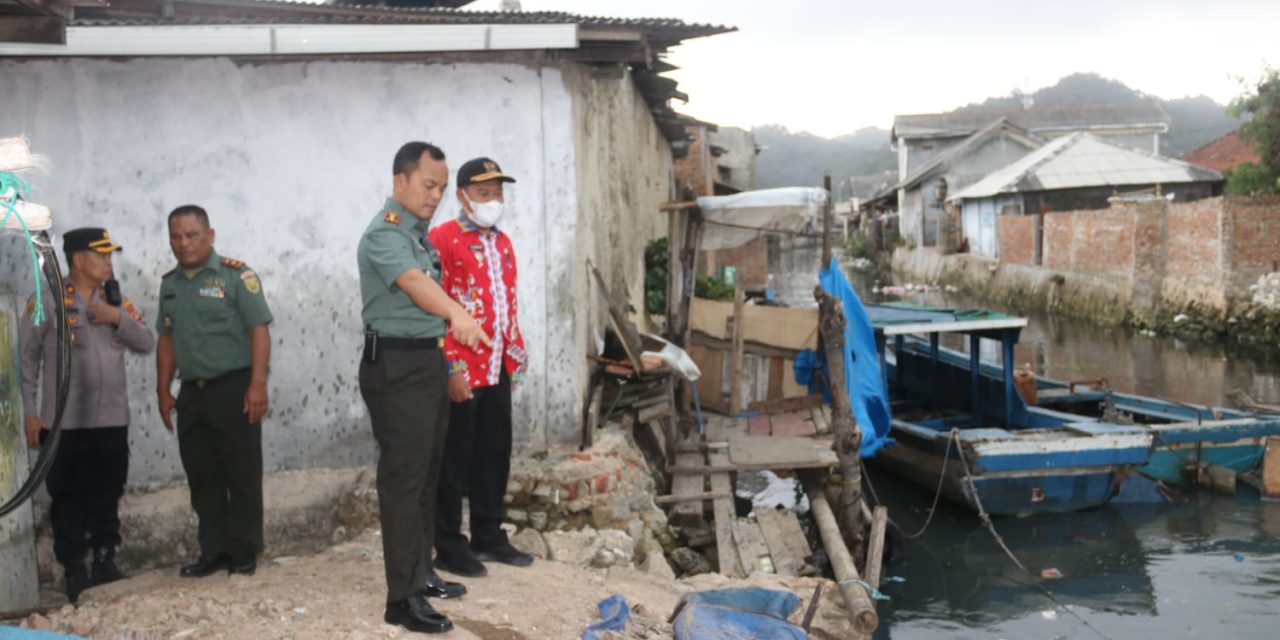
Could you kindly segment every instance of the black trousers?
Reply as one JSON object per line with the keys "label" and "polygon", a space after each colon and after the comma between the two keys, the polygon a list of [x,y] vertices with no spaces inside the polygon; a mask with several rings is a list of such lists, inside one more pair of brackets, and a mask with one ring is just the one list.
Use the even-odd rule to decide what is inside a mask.
{"label": "black trousers", "polygon": [[243,407],[251,375],[248,369],[232,372],[202,384],[184,381],[177,399],[179,453],[187,476],[191,502],[198,519],[198,538],[202,556],[211,558],[222,554],[255,555],[263,550],[263,513],[261,423],[249,423]]}
{"label": "black trousers", "polygon": [[69,429],[61,431],[58,448],[46,479],[46,486],[51,497],[51,521],[54,539],[54,551],[57,561],[64,565],[83,563],[87,549],[120,544],[118,507],[127,478],[129,451],[127,426],[117,427]]}
{"label": "black trousers", "polygon": [[434,534],[435,500],[448,424],[447,366],[441,349],[400,349],[383,347],[375,364],[362,359],[359,374],[361,393],[370,412],[372,431],[379,448],[376,483],[378,492],[388,602],[399,602],[422,589],[427,573],[433,570],[431,551]]}
{"label": "black trousers", "polygon": [[438,492],[439,498],[436,514],[436,548],[445,556],[467,544],[467,538],[460,533],[463,495],[469,497],[471,547],[480,550],[503,545],[508,541],[501,525],[505,518],[505,497],[509,475],[512,444],[511,384],[504,372],[497,385],[473,389],[473,399],[460,403],[451,403],[443,475]]}

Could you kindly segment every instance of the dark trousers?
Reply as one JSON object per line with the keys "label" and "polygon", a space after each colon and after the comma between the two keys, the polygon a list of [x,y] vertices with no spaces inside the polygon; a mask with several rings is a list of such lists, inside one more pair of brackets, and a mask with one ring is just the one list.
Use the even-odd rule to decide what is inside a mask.
{"label": "dark trousers", "polygon": [[66,429],[61,432],[58,448],[46,479],[46,486],[51,497],[51,521],[54,539],[54,551],[57,561],[62,565],[82,564],[88,548],[113,547],[120,543],[118,506],[126,482],[129,454],[127,426],[101,428]]}
{"label": "dark trousers", "polygon": [[362,359],[359,374],[361,393],[370,412],[372,431],[379,448],[376,483],[378,492],[388,603],[404,600],[423,587],[426,574],[433,570],[431,551],[434,533],[435,500],[448,424],[447,367],[443,354],[439,349],[421,350],[382,348],[374,364]]}
{"label": "dark trousers", "polygon": [[512,444],[511,393],[510,381],[504,372],[497,385],[473,389],[473,399],[460,403],[451,403],[449,417],[450,423],[445,449],[445,459],[436,514],[436,548],[445,555],[465,547],[467,540],[461,533],[462,497],[469,497],[471,545],[477,551],[503,545],[508,541],[501,525],[505,517],[504,501],[509,475]]}
{"label": "dark trousers", "polygon": [[251,377],[248,369],[229,373],[204,383],[184,382],[177,399],[179,452],[187,476],[192,506],[198,518],[198,538],[202,556],[210,558],[225,554],[242,556],[258,554],[263,548],[263,513],[261,423],[250,424],[244,410],[244,399]]}

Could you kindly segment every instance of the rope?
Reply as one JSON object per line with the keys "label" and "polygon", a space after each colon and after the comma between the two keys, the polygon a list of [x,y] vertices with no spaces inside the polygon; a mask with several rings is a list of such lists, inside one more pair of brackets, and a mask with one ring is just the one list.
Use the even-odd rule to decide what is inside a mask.
{"label": "rope", "polygon": [[[948,439],[946,448],[944,452],[943,462],[935,494],[926,520],[918,531],[913,534],[904,536],[908,539],[916,539],[923,535],[928,528],[936,512],[940,499],[949,461],[949,454],[953,444],[958,440],[959,429],[953,428]],[[961,451],[957,445],[957,452]],[[963,460],[963,454],[961,453],[961,457]]]}
{"label": "rope", "polygon": [[854,584],[861,586],[866,590],[868,594],[873,600],[882,601],[887,601],[892,598],[884,594],[866,582],[860,579],[851,579],[842,580],[838,584],[843,587],[847,585]]}
{"label": "rope", "polygon": [[32,269],[34,285],[34,298],[35,302],[32,314],[33,325],[39,326],[45,318],[45,313],[41,291],[40,269],[34,241],[27,225],[21,214],[17,211],[16,204],[20,196],[26,195],[30,189],[28,184],[11,172],[0,172],[0,203],[6,211],[5,215],[0,221],[0,229],[4,228],[11,217],[16,218],[20,225],[25,239],[32,263]]}
{"label": "rope", "polygon": [[1087,628],[1105,640],[1110,640],[1110,638],[1061,601],[1044,585],[1042,580],[1030,572],[1009,548],[1001,536],[995,528],[990,516],[983,506],[963,450],[960,450],[958,456],[963,468],[965,477],[977,508],[980,520],[997,544],[1018,568],[1024,572],[1030,580],[1042,593],[1046,598],[1078,620]]}

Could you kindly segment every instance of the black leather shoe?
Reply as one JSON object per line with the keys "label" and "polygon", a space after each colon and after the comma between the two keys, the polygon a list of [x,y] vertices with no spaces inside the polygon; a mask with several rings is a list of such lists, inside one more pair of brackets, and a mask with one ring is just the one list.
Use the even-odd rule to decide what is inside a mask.
{"label": "black leather shoe", "polygon": [[431,572],[426,579],[422,592],[424,596],[442,599],[449,599],[458,598],[466,594],[467,590],[465,586],[459,583],[446,581],[434,572]]}
{"label": "black leather shoe", "polygon": [[179,575],[185,578],[192,578],[205,577],[227,568],[228,564],[228,559],[226,555],[220,555],[213,557],[202,556],[194,563],[181,567]]}
{"label": "black leather shoe", "polygon": [[78,598],[82,591],[89,587],[89,577],[83,564],[77,563],[64,566],[64,585],[66,594],[69,602],[73,604],[77,603]]}
{"label": "black leather shoe", "polygon": [[125,576],[114,563],[115,546],[103,546],[93,549],[93,560],[91,568],[90,583],[93,586],[109,583],[123,579]]}
{"label": "black leather shoe", "polygon": [[436,611],[429,603],[425,596],[415,595],[406,600],[387,604],[384,616],[384,620],[387,624],[398,625],[415,632],[422,633],[441,633],[449,631],[453,628],[453,623],[445,616]]}
{"label": "black leather shoe", "polygon": [[522,552],[508,543],[482,550],[473,548],[474,557],[483,562],[497,562],[513,566],[524,567],[531,565],[534,560],[532,555]]}
{"label": "black leather shoe", "polygon": [[235,555],[229,560],[227,568],[229,574],[253,575],[256,570],[256,557],[253,555]]}
{"label": "black leather shoe", "polygon": [[467,577],[484,577],[489,573],[483,564],[473,556],[469,549],[464,546],[461,550],[452,550],[448,552],[440,551],[433,563],[435,567],[456,575]]}

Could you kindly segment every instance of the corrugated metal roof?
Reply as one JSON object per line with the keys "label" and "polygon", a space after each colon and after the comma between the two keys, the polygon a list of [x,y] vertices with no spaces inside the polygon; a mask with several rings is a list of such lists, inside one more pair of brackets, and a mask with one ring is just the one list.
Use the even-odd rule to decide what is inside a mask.
{"label": "corrugated metal roof", "polygon": [[946,150],[917,168],[899,182],[890,188],[894,190],[912,187],[942,169],[951,166],[956,160],[964,158],[990,140],[1000,135],[1004,135],[1021,143],[1029,150],[1040,147],[1042,142],[1028,135],[1026,131],[1010,123],[1004,118],[998,118],[985,126],[962,142]]}
{"label": "corrugated metal roof", "polygon": [[1170,118],[1157,103],[1145,101],[1049,106],[962,109],[946,113],[900,115],[895,117],[893,131],[894,137],[943,137],[967,135],[1000,118],[1004,118],[1014,125],[1031,132],[1064,128],[1101,128],[1123,126],[1154,125],[1167,129]]}
{"label": "corrugated metal roof", "polygon": [[673,18],[623,18],[581,15],[555,11],[466,11],[452,8],[392,7],[370,4],[328,4],[287,0],[174,0],[173,17],[156,17],[154,3],[149,0],[118,0],[103,8],[81,8],[69,24],[84,26],[119,26],[305,23],[366,23],[373,22],[521,24],[576,24],[583,28],[615,30],[621,29],[640,30],[651,36],[679,39],[699,37],[735,31],[733,26],[689,23]]}
{"label": "corrugated metal roof", "polygon": [[1122,186],[1213,181],[1222,180],[1222,174],[1177,160],[1118,146],[1088,133],[1078,132],[1057,139],[951,196],[948,201],[989,197],[999,194],[1105,186]]}

